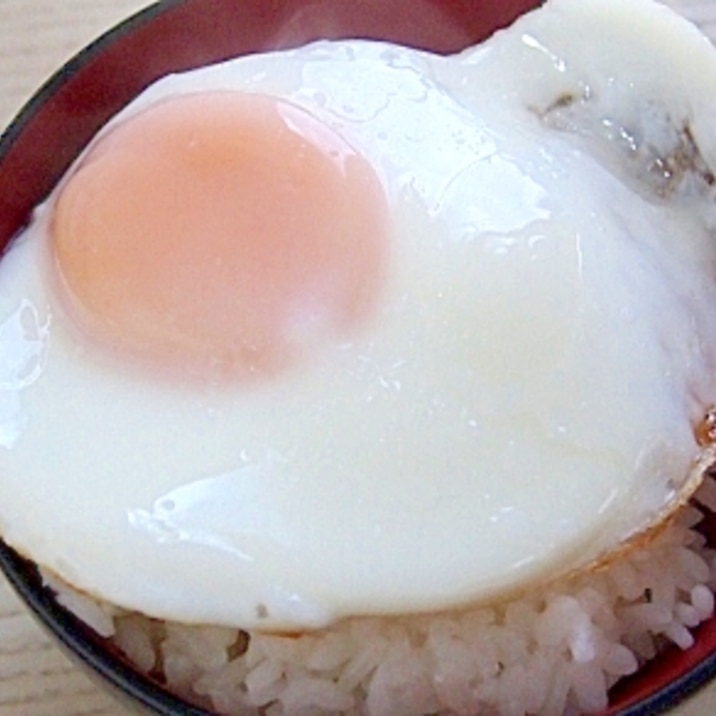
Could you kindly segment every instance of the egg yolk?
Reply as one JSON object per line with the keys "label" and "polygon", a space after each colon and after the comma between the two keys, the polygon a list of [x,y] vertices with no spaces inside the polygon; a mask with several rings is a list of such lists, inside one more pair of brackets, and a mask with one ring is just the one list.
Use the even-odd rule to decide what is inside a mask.
{"label": "egg yolk", "polygon": [[61,280],[71,310],[85,329],[108,345],[156,365],[201,375],[254,376],[282,369],[323,341],[350,332],[374,304],[384,266],[387,242],[386,201],[374,169],[334,131],[297,106],[267,96],[225,92],[208,92],[169,99],[128,119],[106,133],[87,154],[60,192],[52,220],[52,241]]}

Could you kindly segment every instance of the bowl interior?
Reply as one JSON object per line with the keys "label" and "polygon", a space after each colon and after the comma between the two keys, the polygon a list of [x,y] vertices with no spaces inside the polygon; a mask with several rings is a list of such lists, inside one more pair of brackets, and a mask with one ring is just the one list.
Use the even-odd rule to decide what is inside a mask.
{"label": "bowl interior", "polygon": [[[4,247],[26,225],[34,207],[42,201],[72,161],[103,123],[152,81],[165,74],[204,65],[241,54],[295,46],[317,38],[357,37],[383,39],[444,53],[456,51],[481,40],[537,4],[539,0],[390,0],[271,0],[184,0],[169,0],[152,6],[95,42],[55,75],[31,100],[0,140],[0,247]],[[0,541],[0,566],[45,626],[72,652],[121,692],[130,694],[136,701],[158,714],[203,714],[202,710],[189,708],[148,679],[135,673],[105,642],[61,608],[43,587],[33,566]],[[696,646],[685,653],[674,648],[613,691],[611,713],[656,713],[681,700],[716,673],[716,618],[698,628]],[[716,545],[716,520],[712,514],[705,524]]]}
{"label": "bowl interior", "polygon": [[538,4],[537,0],[505,0],[499,4],[485,0],[393,0],[384,3],[379,0],[273,0],[269,4],[263,0],[170,0],[159,2],[120,26],[79,54],[44,86],[5,133],[0,148],[0,248],[27,222],[31,211],[50,190],[90,138],[114,113],[154,80],[166,74],[216,62],[237,55],[296,46],[317,38],[357,37],[383,39],[442,52],[455,51],[486,37],[496,28],[507,25],[521,13]]}

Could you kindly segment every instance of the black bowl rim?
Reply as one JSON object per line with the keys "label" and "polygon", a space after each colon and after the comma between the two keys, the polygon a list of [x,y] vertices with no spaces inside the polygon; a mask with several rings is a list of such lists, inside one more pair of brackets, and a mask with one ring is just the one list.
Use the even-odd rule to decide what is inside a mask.
{"label": "black bowl rim", "polygon": [[[127,694],[142,706],[153,710],[160,716],[215,716],[215,714],[188,703],[122,660],[108,648],[106,642],[77,617],[59,604],[52,590],[45,586],[37,569],[0,538],[0,569],[40,623],[68,650],[107,682],[115,693]],[[159,0],[112,27],[78,52],[50,77],[24,105],[0,136],[0,163],[37,112],[62,86],[66,80],[94,58],[123,37],[176,6],[181,5],[185,0]],[[690,670],[637,703],[611,714],[622,716],[657,716],[682,703],[716,677],[716,650]]]}
{"label": "black bowl rim", "polygon": [[643,700],[617,712],[618,716],[656,716],[676,707],[682,704],[716,677],[716,650],[690,670],[665,686],[649,695]]}
{"label": "black bowl rim", "polygon": [[217,716],[183,700],[120,657],[115,649],[109,647],[109,643],[79,618],[59,603],[53,590],[46,586],[37,568],[0,540],[0,569],[4,572],[10,583],[42,626],[58,640],[69,657],[79,661],[101,677],[115,696],[125,701],[128,696],[139,704],[161,716]]}
{"label": "black bowl rim", "polygon": [[126,35],[173,7],[181,4],[185,0],[159,0],[135,13],[107,30],[81,49],[52,74],[26,102],[0,135],[0,164],[5,157],[18,137],[33,118],[36,113],[62,86],[71,76],[110,46]]}

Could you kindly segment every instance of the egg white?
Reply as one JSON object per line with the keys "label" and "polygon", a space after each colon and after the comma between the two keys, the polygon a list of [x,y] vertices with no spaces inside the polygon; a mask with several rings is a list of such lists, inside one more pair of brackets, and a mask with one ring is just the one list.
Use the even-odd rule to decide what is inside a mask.
{"label": "egg white", "polygon": [[56,296],[48,234],[56,191],[0,264],[0,531],[6,540],[80,589],[122,606],[167,619],[269,629],[318,626],[342,616],[437,610],[502,595],[594,560],[651,520],[687,480],[699,455],[692,426],[716,399],[716,291],[709,188],[696,169],[676,183],[649,171],[648,161],[678,148],[687,124],[707,164],[715,146],[701,113],[716,80],[690,70],[695,57],[716,76],[716,57],[693,29],[645,0],[556,0],[481,46],[449,58],[369,41],[319,42],[296,50],[253,56],[166,78],[149,89],[110,123],[110,127],[168,96],[207,90],[256,92],[292,101],[334,129],[371,162],[383,183],[391,209],[390,269],[378,311],[351,339],[322,349],[307,362],[257,386],[175,385],[118,365],[112,356],[83,340]]}

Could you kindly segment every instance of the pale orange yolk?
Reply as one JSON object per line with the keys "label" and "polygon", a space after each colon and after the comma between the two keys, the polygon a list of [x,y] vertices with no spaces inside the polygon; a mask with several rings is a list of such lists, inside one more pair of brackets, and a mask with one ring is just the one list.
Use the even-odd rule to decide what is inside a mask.
{"label": "pale orange yolk", "polygon": [[110,131],[91,149],[59,194],[52,226],[53,246],[71,309],[88,331],[110,346],[157,365],[198,374],[244,377],[269,373],[286,366],[317,344],[350,333],[375,300],[387,253],[386,206],[382,188],[373,168],[331,129],[294,105],[259,95],[213,92],[170,99],[134,116]]}

